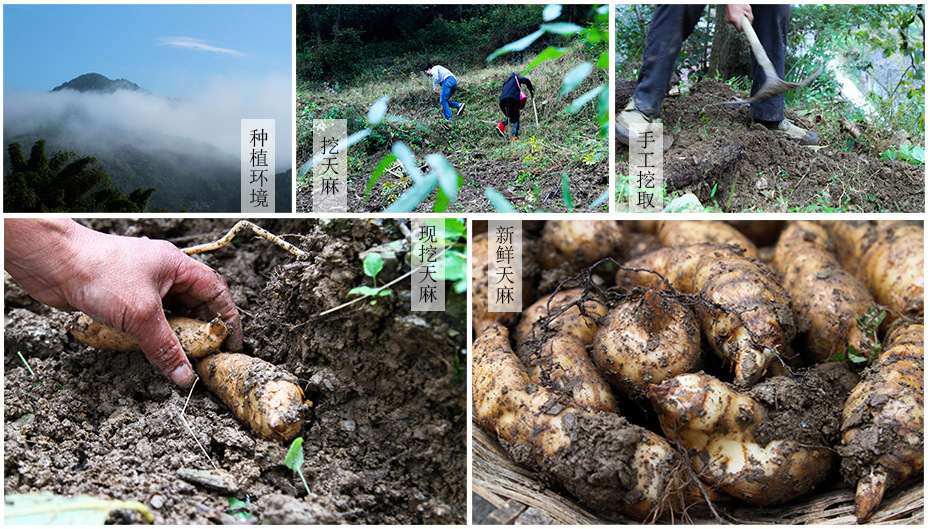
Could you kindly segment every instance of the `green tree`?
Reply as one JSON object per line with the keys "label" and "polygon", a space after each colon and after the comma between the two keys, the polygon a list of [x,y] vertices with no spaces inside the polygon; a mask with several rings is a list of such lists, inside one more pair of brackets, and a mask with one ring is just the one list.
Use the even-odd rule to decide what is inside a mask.
{"label": "green tree", "polygon": [[148,201],[157,189],[136,189],[128,196],[112,186],[109,177],[93,157],[81,157],[70,151],[55,152],[50,158],[46,153],[44,139],[33,144],[28,161],[24,157],[20,143],[13,143],[8,146],[9,171],[4,177],[4,210],[8,212],[110,212],[117,213],[147,211]]}

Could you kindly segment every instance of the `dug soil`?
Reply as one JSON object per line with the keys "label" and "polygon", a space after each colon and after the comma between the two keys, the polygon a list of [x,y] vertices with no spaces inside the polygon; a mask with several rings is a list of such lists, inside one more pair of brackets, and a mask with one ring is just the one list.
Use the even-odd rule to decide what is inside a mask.
{"label": "dug soil", "polygon": [[[924,168],[897,161],[882,161],[866,153],[838,149],[829,145],[819,148],[806,147],[752,123],[746,105],[713,105],[748,97],[717,81],[705,80],[695,84],[686,95],[665,97],[661,115],[666,133],[674,140],[664,155],[664,172],[667,190],[694,193],[705,207],[714,206],[725,212],[757,211],[776,212],[801,210],[867,212],[924,212],[925,190]],[[789,110],[785,115],[799,126],[823,134],[828,127],[839,128],[839,124],[813,123]],[[617,87],[616,108],[623,109],[631,96],[636,83],[620,82]],[[625,146],[618,142],[617,174],[628,174],[629,169]]]}
{"label": "dug soil", "polygon": [[[8,277],[5,290],[4,493],[46,492],[142,502],[153,510],[156,523],[379,524],[445,524],[466,522],[466,453],[464,352],[465,348],[464,300],[448,292],[448,312],[410,312],[409,287],[399,287],[373,305],[363,302],[322,317],[318,313],[346,302],[348,290],[367,283],[358,253],[403,237],[395,220],[257,220],[257,224],[278,234],[286,234],[310,256],[299,260],[262,239],[240,236],[223,249],[197,257],[224,276],[242,313],[245,338],[244,352],[281,366],[295,375],[313,405],[303,431],[307,493],[299,477],[284,465],[288,445],[259,439],[233,417],[219,399],[197,383],[184,413],[192,432],[180,420],[188,392],[173,385],[153,369],[141,354],[97,351],[75,341],[64,330],[70,314],[48,309],[30,300]],[[112,233],[166,239],[183,248],[216,239],[232,226],[233,220],[155,220],[89,222],[93,228]],[[212,469],[198,442],[217,465],[235,475],[239,490],[222,492],[179,476],[180,469]],[[118,510],[110,514],[110,523],[135,523],[144,521],[135,511]],[[243,511],[229,513],[231,497],[247,503]]]}

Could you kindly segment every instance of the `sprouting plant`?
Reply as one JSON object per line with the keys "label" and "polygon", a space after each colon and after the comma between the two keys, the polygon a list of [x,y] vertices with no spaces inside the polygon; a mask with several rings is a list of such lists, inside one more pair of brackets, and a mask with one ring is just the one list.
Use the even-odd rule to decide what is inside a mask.
{"label": "sprouting plant", "polygon": [[227,498],[229,504],[226,512],[236,518],[239,522],[246,523],[253,523],[257,521],[256,516],[247,510],[247,507],[250,503],[250,499],[247,497],[245,501],[240,500],[232,495]]}
{"label": "sprouting plant", "polygon": [[384,261],[381,255],[377,253],[370,253],[363,261],[363,271],[365,275],[372,278],[373,286],[369,287],[364,285],[356,287],[349,291],[348,296],[357,295],[364,296],[369,295],[374,297],[370,303],[375,304],[378,297],[386,296],[391,294],[393,290],[386,288],[378,288],[377,283],[377,276],[382,270],[384,265]]}
{"label": "sprouting plant", "polygon": [[865,350],[861,350],[851,345],[830,357],[830,361],[848,362],[855,365],[861,364],[868,365],[874,361],[878,357],[882,350],[880,341],[877,336],[878,331],[887,314],[880,306],[874,305],[857,321],[860,330],[865,338],[864,343],[868,344]]}
{"label": "sprouting plant", "polygon": [[303,439],[301,436],[293,440],[284,461],[284,465],[299,475],[308,494],[311,494],[310,490],[302,471],[302,466],[304,462],[304,456],[302,447]]}

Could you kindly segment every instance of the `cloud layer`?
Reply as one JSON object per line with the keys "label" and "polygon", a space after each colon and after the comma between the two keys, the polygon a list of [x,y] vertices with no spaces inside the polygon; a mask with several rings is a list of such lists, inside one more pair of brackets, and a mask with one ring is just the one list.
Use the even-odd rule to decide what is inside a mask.
{"label": "cloud layer", "polygon": [[170,99],[146,92],[120,91],[111,94],[81,93],[70,90],[48,93],[22,92],[8,92],[4,94],[4,138],[8,143],[12,137],[55,129],[70,140],[66,148],[89,154],[103,150],[115,151],[127,146],[162,155],[166,150],[186,149],[187,154],[231,160],[238,166],[241,146],[239,142],[240,120],[248,118],[276,118],[276,172],[291,168],[291,97],[290,78],[271,78],[258,80],[215,79],[198,94],[184,99]]}

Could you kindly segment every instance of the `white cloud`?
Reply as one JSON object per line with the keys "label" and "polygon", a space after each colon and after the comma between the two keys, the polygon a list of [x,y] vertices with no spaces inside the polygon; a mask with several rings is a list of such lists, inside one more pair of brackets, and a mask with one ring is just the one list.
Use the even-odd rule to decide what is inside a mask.
{"label": "white cloud", "polygon": [[238,57],[245,56],[242,52],[232,49],[213,46],[208,44],[202,40],[188,37],[163,37],[160,42],[164,45],[197,50]]}
{"label": "white cloud", "polygon": [[240,120],[244,118],[274,118],[276,122],[276,171],[291,168],[291,91],[289,77],[269,76],[261,79],[221,78],[208,79],[201,92],[182,99],[170,99],[146,92],[120,91],[111,94],[81,93],[68,90],[42,93],[4,92],[3,119],[5,139],[42,130],[55,129],[72,140],[68,149],[93,151],[119,148],[127,145],[154,152],[176,149],[178,145],[188,144],[186,151],[189,155],[196,144],[207,148],[204,156],[219,156],[236,164],[240,155]]}

